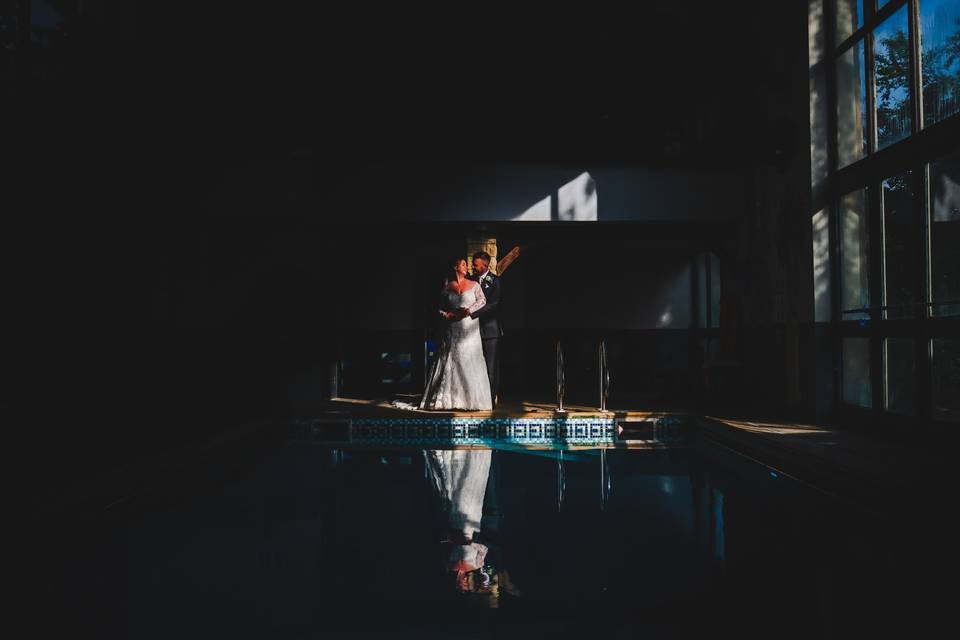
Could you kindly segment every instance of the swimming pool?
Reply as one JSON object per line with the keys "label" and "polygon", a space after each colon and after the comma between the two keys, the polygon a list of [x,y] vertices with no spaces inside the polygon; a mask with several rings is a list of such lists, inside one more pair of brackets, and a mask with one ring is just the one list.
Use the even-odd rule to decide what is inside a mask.
{"label": "swimming pool", "polygon": [[[750,637],[846,637],[893,628],[926,601],[924,553],[908,543],[909,526],[896,526],[693,432],[664,446],[629,448],[563,442],[478,442],[431,450],[419,430],[405,442],[359,442],[338,446],[302,440],[283,432],[205,459],[172,481],[96,513],[86,513],[38,534],[36,570],[30,582],[49,613],[38,621],[38,630],[93,629],[102,637],[238,636],[245,637],[355,637],[362,634],[406,633],[403,637],[504,636],[565,636],[596,632],[629,637],[731,632]],[[495,593],[456,590],[445,565],[449,549],[440,545],[449,520],[428,460],[439,449],[487,458],[475,541],[488,549],[477,580],[496,583]]]}

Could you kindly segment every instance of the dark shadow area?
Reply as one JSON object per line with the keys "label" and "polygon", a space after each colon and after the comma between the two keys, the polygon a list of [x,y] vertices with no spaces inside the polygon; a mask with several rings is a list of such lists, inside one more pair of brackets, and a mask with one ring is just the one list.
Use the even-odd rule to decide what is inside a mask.
{"label": "dark shadow area", "polygon": [[[590,630],[622,634],[644,632],[679,638],[693,632],[736,630],[740,636],[802,638],[931,628],[945,596],[923,578],[934,555],[922,541],[945,534],[918,531],[909,520],[866,513],[707,440],[694,440],[690,448],[665,451],[447,451],[480,458],[464,468],[430,450],[332,449],[262,440],[229,456],[214,456],[180,480],[99,513],[82,517],[73,536],[45,530],[38,543],[57,537],[23,588],[67,616],[39,618],[34,629],[52,633],[64,627],[96,631],[100,637],[162,637],[179,628],[252,637],[266,632],[283,637],[319,634],[495,632],[507,636],[547,631],[565,638]],[[462,522],[469,522],[469,545],[463,535]]]}

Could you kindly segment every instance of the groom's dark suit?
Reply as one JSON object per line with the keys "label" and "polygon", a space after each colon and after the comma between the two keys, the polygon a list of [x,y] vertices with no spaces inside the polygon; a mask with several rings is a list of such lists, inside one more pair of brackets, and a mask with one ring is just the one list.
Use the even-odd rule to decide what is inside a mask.
{"label": "groom's dark suit", "polygon": [[500,339],[503,334],[498,317],[501,294],[500,278],[488,271],[483,277],[474,274],[471,279],[480,281],[482,290],[486,299],[486,304],[471,315],[480,321],[480,327],[484,357],[486,362],[492,398],[496,399],[498,394],[499,374],[498,362]]}

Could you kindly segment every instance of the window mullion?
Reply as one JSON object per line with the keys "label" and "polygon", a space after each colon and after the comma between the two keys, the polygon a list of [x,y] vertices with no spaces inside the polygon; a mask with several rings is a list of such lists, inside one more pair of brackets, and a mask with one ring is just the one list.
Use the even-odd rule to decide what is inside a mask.
{"label": "window mullion", "polygon": [[842,270],[840,244],[842,240],[840,218],[841,220],[840,199],[834,192],[829,199],[830,210],[828,219],[829,229],[829,242],[831,290],[831,319],[829,335],[832,343],[833,383],[833,404],[834,408],[842,407],[842,338],[840,334],[842,326],[842,297],[841,293],[842,279],[841,274]]}
{"label": "window mullion", "polygon": [[836,19],[832,2],[824,2],[823,21],[826,54],[822,62],[825,64],[827,104],[826,124],[827,130],[827,177],[825,181],[824,188],[829,192],[834,175],[839,166],[838,137],[838,117],[837,110],[838,96],[836,67],[839,56],[834,50],[835,36],[833,26]]}
{"label": "window mullion", "polygon": [[839,166],[839,156],[838,145],[839,125],[837,109],[839,91],[837,85],[837,61],[842,53],[836,50],[836,39],[835,26],[837,17],[833,2],[824,2],[823,20],[826,53],[825,63],[827,102],[826,118],[827,134],[828,171],[825,183],[826,202],[829,210],[828,217],[828,247],[830,266],[830,307],[831,315],[827,337],[830,343],[832,389],[832,405],[834,412],[843,405],[842,392],[842,367],[841,306],[840,213],[835,177]]}
{"label": "window mullion", "polygon": [[929,423],[933,416],[932,359],[930,333],[930,317],[933,309],[925,304],[932,301],[932,290],[929,193],[929,163],[923,163],[918,172],[919,187],[917,193],[920,233],[922,269],[920,269],[921,293],[920,298],[923,303],[918,311],[916,328],[917,342],[917,409],[919,417]]}
{"label": "window mullion", "polygon": [[870,365],[872,387],[873,407],[880,412],[885,408],[885,357],[884,340],[887,333],[887,324],[884,319],[885,314],[881,307],[886,306],[885,295],[884,268],[885,251],[883,215],[882,181],[872,180],[868,183],[866,198],[868,233],[868,269],[870,282],[868,288],[870,299],[869,327],[871,360]]}
{"label": "window mullion", "polygon": [[920,56],[919,0],[908,0],[908,19],[911,78],[911,105],[913,120],[911,132],[915,134],[923,128],[922,66]]}
{"label": "window mullion", "polygon": [[876,102],[876,87],[874,69],[875,64],[873,34],[871,30],[864,33],[864,77],[866,85],[866,111],[868,131],[866,157],[871,156],[877,148],[876,112],[875,108]]}

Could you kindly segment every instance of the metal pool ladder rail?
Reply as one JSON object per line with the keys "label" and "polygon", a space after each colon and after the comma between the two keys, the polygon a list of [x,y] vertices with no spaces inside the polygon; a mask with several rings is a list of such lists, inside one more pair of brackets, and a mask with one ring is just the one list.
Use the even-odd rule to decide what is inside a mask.
{"label": "metal pool ladder rail", "polygon": [[606,412],[607,401],[609,393],[610,379],[607,352],[605,341],[601,340],[598,347],[599,367],[599,371],[600,411]]}
{"label": "metal pool ladder rail", "polygon": [[563,403],[563,399],[565,391],[564,366],[564,362],[562,346],[558,339],[556,349],[556,376],[557,406],[557,412],[564,412]]}

